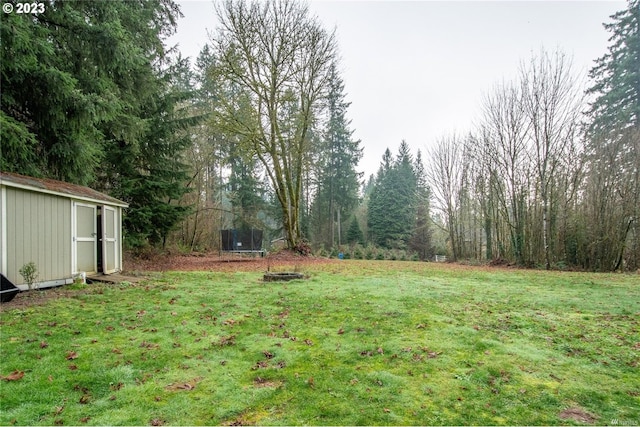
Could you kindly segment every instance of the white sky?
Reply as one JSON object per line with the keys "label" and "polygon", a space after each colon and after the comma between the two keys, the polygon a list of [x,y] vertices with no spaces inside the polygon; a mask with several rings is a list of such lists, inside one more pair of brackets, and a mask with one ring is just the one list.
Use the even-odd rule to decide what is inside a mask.
{"label": "white sky", "polygon": [[[365,178],[377,171],[384,151],[389,146],[394,156],[402,139],[406,140],[414,153],[420,148],[424,153],[439,138],[453,133],[466,134],[479,119],[482,97],[497,83],[515,78],[520,63],[528,60],[542,48],[551,51],[558,49],[573,57],[574,72],[585,76],[595,60],[607,52],[609,34],[601,25],[614,13],[627,7],[624,1],[356,1],[310,1],[310,8],[330,30],[335,28],[341,57],[341,70],[350,107],[348,113],[355,138],[360,139],[364,154],[358,169],[365,172]],[[216,20],[212,0],[179,1],[184,17],[179,21],[177,34],[168,41],[169,45],[177,44],[182,54],[195,60],[200,50],[208,42],[208,33],[215,30]]]}

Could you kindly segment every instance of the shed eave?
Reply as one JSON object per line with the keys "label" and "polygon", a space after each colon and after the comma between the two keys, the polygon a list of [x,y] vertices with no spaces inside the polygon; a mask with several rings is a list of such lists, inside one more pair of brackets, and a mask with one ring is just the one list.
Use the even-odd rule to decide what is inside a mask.
{"label": "shed eave", "polygon": [[58,196],[70,199],[89,202],[99,204],[104,204],[126,208],[129,206],[127,203],[110,197],[111,200],[101,199],[55,191],[34,186],[31,186],[13,182],[9,180],[0,180],[0,185],[10,187],[47,194]]}

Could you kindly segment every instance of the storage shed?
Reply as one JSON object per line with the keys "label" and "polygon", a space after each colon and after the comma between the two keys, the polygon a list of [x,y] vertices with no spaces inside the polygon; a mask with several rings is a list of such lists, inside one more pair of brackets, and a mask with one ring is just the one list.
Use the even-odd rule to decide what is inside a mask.
{"label": "storage shed", "polygon": [[38,271],[36,286],[45,287],[71,283],[76,276],[83,272],[88,276],[101,273],[108,274],[122,271],[122,209],[128,207],[126,203],[90,188],[50,179],[41,179],[0,171],[0,272],[21,289],[26,291],[27,287],[19,271],[28,262],[34,262]]}

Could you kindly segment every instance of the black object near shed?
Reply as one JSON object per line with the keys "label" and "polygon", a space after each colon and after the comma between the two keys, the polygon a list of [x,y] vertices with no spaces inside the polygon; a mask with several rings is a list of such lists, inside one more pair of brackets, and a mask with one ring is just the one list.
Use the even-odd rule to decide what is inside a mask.
{"label": "black object near shed", "polygon": [[11,301],[20,291],[20,289],[16,287],[13,283],[2,274],[0,274],[1,279],[0,296],[0,301],[2,303]]}

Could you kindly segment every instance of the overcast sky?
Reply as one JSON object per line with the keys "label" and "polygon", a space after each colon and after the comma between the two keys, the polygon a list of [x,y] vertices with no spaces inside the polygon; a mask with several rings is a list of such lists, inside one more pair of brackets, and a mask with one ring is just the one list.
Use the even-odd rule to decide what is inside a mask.
{"label": "overcast sky", "polygon": [[[330,29],[335,28],[341,59],[341,70],[350,107],[348,112],[355,138],[360,139],[365,152],[359,168],[367,177],[378,169],[384,151],[388,146],[395,155],[401,141],[405,139],[415,153],[419,149],[425,153],[438,138],[455,133],[466,134],[479,119],[482,98],[497,82],[514,79],[521,61],[527,61],[542,48],[548,51],[560,50],[573,58],[574,72],[585,77],[594,60],[607,52],[609,34],[601,25],[614,13],[627,7],[624,1],[325,1],[310,1],[311,11]],[[208,34],[215,30],[216,19],[212,0],[179,1],[184,17],[179,21],[177,34],[168,41],[171,46],[177,44],[183,55],[194,59],[208,40]]]}

